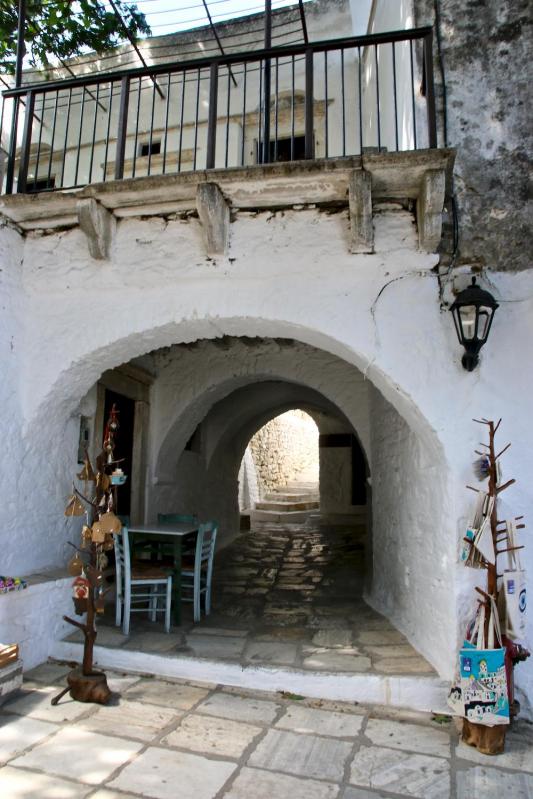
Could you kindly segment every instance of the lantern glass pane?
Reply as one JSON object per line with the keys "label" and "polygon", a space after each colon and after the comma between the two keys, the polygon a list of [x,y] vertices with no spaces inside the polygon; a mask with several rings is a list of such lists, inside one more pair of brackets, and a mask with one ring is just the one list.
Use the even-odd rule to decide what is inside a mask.
{"label": "lantern glass pane", "polygon": [[466,305],[468,306],[463,306],[458,309],[459,313],[461,327],[464,340],[470,340],[474,338],[476,330],[476,306],[472,305]]}
{"label": "lantern glass pane", "polygon": [[477,339],[484,341],[487,335],[490,322],[492,314],[492,309],[485,307],[480,307],[478,314],[477,333]]}

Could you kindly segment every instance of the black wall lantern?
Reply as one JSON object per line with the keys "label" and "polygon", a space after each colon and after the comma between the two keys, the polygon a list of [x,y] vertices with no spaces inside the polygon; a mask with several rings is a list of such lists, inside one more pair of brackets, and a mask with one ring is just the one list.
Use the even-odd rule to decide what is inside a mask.
{"label": "black wall lantern", "polygon": [[465,347],[465,352],[462,358],[462,364],[465,369],[472,372],[479,360],[479,351],[487,340],[495,311],[498,307],[498,304],[490,293],[480,288],[476,283],[476,278],[473,276],[471,285],[459,293],[450,309],[452,313],[459,342]]}

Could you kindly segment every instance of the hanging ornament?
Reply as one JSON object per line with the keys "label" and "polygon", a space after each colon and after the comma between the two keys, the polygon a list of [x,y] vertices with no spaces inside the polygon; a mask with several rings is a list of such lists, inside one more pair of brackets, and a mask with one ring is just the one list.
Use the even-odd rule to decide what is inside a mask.
{"label": "hanging ornament", "polygon": [[77,615],[82,615],[87,612],[90,592],[90,583],[86,576],[83,574],[76,577],[72,584],[72,595],[74,603],[75,611]]}
{"label": "hanging ornament", "polygon": [[96,478],[96,483],[97,491],[102,492],[108,492],[110,485],[110,480],[109,476],[102,471],[99,471]]}
{"label": "hanging ornament", "polygon": [[95,609],[97,614],[103,614],[105,610],[105,601],[103,588],[100,588],[97,593],[95,599]]}
{"label": "hanging ornament", "polygon": [[488,478],[490,473],[490,461],[487,455],[483,455],[473,463],[474,472],[478,479],[482,481]]}
{"label": "hanging ornament", "polygon": [[118,415],[119,411],[113,403],[104,433],[103,448],[107,456],[107,464],[113,463],[114,438],[119,428]]}
{"label": "hanging ornament", "polygon": [[97,568],[102,574],[108,566],[109,562],[107,555],[103,551],[97,554]]}
{"label": "hanging ornament", "polygon": [[92,528],[85,524],[82,528],[81,536],[82,542],[82,547],[86,548],[91,545],[92,539]]}
{"label": "hanging ornament", "polygon": [[92,541],[97,544],[105,542],[105,533],[99,520],[92,525]]}
{"label": "hanging ornament", "polygon": [[72,576],[80,576],[82,573],[84,564],[77,550],[74,555],[69,561],[67,567],[68,572]]}
{"label": "hanging ornament", "polygon": [[82,503],[76,494],[71,494],[68,499],[66,507],[64,513],[65,516],[81,516],[85,514],[85,509]]}
{"label": "hanging ornament", "polygon": [[82,470],[77,474],[77,478],[85,483],[90,482],[96,482],[96,476],[90,461],[87,450],[85,450],[84,463]]}
{"label": "hanging ornament", "polygon": [[108,511],[101,516],[99,520],[101,526],[105,534],[121,533],[120,532],[122,528],[122,524],[120,520],[112,511]]}

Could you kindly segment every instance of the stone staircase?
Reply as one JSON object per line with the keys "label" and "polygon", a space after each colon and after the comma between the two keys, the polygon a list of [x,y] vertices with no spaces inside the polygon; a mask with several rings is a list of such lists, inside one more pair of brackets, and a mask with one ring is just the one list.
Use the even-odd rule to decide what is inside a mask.
{"label": "stone staircase", "polygon": [[277,489],[266,495],[262,501],[256,502],[255,508],[251,513],[251,523],[264,521],[289,523],[305,521],[308,517],[310,512],[316,512],[319,508],[319,490],[317,482],[303,481],[292,481],[285,486]]}

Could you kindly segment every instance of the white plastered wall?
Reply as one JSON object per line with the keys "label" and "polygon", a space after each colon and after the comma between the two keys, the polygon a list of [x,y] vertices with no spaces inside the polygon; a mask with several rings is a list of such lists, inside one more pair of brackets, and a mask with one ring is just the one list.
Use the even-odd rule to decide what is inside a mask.
{"label": "white plastered wall", "polygon": [[[407,599],[396,622],[445,677],[452,675],[455,648],[464,618],[472,609],[471,585],[476,578],[459,564],[457,554],[471,500],[463,485],[471,480],[471,461],[480,433],[471,416],[504,417],[501,439],[514,441],[504,465],[519,481],[505,497],[515,513],[531,514],[530,418],[525,400],[533,382],[520,354],[533,344],[532,274],[492,275],[492,290],[501,303],[479,370],[466,374],[448,312],[440,312],[437,281],[432,269],[438,256],[418,252],[413,216],[402,210],[375,213],[375,254],[354,256],[348,253],[349,226],[346,213],[323,214],[316,210],[236,215],[232,228],[230,258],[207,261],[197,220],[133,220],[120,222],[109,262],[91,261],[80,230],[27,237],[21,267],[14,233],[2,230],[2,241],[16,255],[4,263],[13,277],[8,291],[20,309],[7,326],[16,332],[14,352],[8,344],[2,351],[2,369],[10,369],[10,413],[2,415],[2,441],[10,441],[10,460],[4,458],[0,534],[4,571],[24,573],[65,562],[65,540],[75,532],[66,528],[63,510],[76,464],[80,400],[104,371],[143,353],[175,344],[226,335],[292,338],[360,370],[404,419],[409,428],[405,444],[397,443],[401,464],[411,452],[410,473],[416,481],[400,517],[406,562],[412,563],[409,586],[394,572],[395,590],[385,594],[377,582],[371,601],[391,613],[391,597]],[[209,390],[204,375],[193,371],[174,375],[190,394],[189,403]],[[161,404],[152,438],[152,456],[166,434],[170,409]],[[429,596],[442,611],[442,623],[435,629],[433,608],[420,602],[415,606],[408,596]],[[533,692],[532,666],[517,669],[519,685]],[[291,380],[313,362],[291,363]],[[379,547],[374,554],[374,574],[381,570]],[[533,554],[529,546],[525,559],[531,574]],[[219,386],[219,375],[212,373],[212,387]]]}
{"label": "white plastered wall", "polygon": [[[235,478],[247,443],[258,429],[282,410],[310,405],[315,408],[327,407],[335,416],[339,408],[350,421],[345,421],[345,429],[355,428],[368,447],[370,439],[367,399],[368,383],[359,371],[332,355],[305,345],[265,341],[252,344],[235,340],[222,349],[208,340],[190,348],[179,347],[160,357],[165,364],[159,373],[153,389],[152,412],[153,427],[151,455],[154,487],[150,490],[149,505],[151,519],[159,510],[167,512],[189,509],[198,512],[214,514],[221,525],[222,539],[234,535],[238,529],[237,505],[235,499]],[[185,443],[201,422],[202,453],[182,452]]]}

